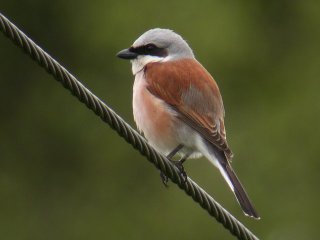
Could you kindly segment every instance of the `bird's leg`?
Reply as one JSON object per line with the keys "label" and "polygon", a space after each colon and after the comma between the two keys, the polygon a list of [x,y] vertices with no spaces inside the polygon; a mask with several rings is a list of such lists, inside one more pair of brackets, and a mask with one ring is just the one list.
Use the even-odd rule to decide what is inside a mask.
{"label": "bird's leg", "polygon": [[[185,146],[182,144],[180,144],[168,154],[167,157],[172,163],[176,163],[171,159]],[[161,170],[160,172],[160,176],[164,185],[167,187],[168,186],[167,182],[168,184],[168,178]]]}
{"label": "bird's leg", "polygon": [[182,144],[180,144],[168,154],[167,157],[169,160],[173,160],[171,159],[185,146]]}
{"label": "bird's leg", "polygon": [[193,152],[189,152],[185,154],[179,161],[175,161],[174,163],[175,165],[179,170],[184,179],[185,183],[187,180],[187,175],[184,169],[183,164],[192,153]]}

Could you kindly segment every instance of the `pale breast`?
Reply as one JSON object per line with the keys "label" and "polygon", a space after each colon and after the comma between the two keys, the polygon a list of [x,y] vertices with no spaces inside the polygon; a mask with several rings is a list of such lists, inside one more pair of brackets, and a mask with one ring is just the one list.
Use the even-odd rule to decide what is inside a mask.
{"label": "pale breast", "polygon": [[144,78],[144,74],[143,71],[137,74],[135,78],[133,89],[133,111],[134,119],[136,123],[138,128],[144,135],[150,144],[162,153],[167,154],[175,148],[179,144],[175,132],[175,128],[176,120],[175,115],[164,102],[150,93],[146,88],[147,83]]}

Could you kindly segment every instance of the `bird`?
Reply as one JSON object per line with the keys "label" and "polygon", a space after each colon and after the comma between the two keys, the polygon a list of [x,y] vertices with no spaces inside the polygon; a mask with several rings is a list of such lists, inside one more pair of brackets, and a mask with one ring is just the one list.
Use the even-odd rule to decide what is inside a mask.
{"label": "bird", "polygon": [[154,28],[145,32],[129,47],[117,53],[117,57],[131,61],[134,78],[132,103],[134,120],[138,129],[144,136],[150,145],[170,159],[177,155],[181,157],[178,166],[184,176],[185,174],[182,164],[186,159],[204,157],[208,159],[220,172],[235,196],[245,215],[256,219],[260,218],[245,190],[231,166],[233,154],[227,142],[224,122],[225,112],[221,94],[218,85],[210,74],[196,59],[193,51],[185,40],[177,33],[170,29]]}

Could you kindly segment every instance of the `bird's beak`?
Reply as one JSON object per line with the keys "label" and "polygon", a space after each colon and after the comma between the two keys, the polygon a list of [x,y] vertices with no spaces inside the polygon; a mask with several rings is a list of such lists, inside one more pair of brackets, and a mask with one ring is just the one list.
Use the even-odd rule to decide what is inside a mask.
{"label": "bird's beak", "polygon": [[130,60],[134,59],[139,55],[136,53],[129,50],[131,49],[124,49],[117,53],[117,57],[124,59],[126,59]]}

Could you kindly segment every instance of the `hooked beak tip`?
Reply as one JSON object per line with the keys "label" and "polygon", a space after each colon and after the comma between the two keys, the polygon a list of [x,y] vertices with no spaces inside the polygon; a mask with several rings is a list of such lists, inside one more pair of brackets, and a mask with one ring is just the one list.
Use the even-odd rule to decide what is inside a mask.
{"label": "hooked beak tip", "polygon": [[130,51],[130,49],[123,49],[125,50],[120,50],[122,51],[118,52],[116,56],[123,59],[131,60],[137,58],[138,54],[134,52]]}

